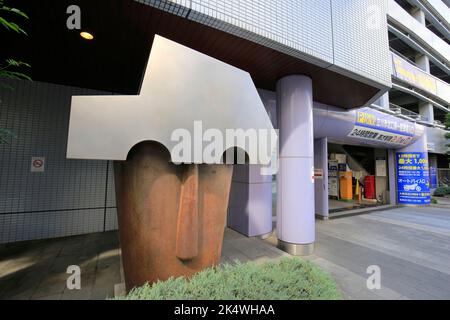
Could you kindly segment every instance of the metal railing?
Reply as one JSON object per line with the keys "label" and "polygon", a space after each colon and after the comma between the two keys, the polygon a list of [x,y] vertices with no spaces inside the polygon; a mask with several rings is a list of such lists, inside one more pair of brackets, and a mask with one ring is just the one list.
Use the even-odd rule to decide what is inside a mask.
{"label": "metal railing", "polygon": [[390,51],[394,53],[402,58],[414,66],[418,68],[420,68],[418,64],[414,61],[413,61],[409,58],[407,57],[403,54],[391,47],[390,46]]}
{"label": "metal railing", "polygon": [[434,120],[432,124],[427,117],[423,116],[412,111],[397,105],[390,103],[389,109],[386,109],[374,103],[370,107],[376,110],[396,116],[409,121],[418,123],[426,125],[431,125],[437,128],[446,129],[445,125],[439,120]]}
{"label": "metal railing", "polygon": [[428,122],[429,120],[428,118],[400,106],[390,103],[390,108],[389,108],[395,115],[406,119],[411,121],[418,122]]}

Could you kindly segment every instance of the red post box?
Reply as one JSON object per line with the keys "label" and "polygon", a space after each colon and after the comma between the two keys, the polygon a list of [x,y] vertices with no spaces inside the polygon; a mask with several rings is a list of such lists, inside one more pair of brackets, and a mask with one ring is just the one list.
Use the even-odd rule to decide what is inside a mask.
{"label": "red post box", "polygon": [[376,199],[375,177],[376,176],[366,176],[365,179],[365,186],[364,184],[365,192],[365,198],[368,199]]}

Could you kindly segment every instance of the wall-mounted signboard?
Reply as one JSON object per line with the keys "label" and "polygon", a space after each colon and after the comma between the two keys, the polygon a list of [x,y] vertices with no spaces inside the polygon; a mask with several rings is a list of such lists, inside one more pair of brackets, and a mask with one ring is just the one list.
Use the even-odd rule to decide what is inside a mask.
{"label": "wall-mounted signboard", "polygon": [[334,160],[329,160],[328,167],[328,180],[329,196],[332,197],[339,197],[339,185],[338,174],[339,170],[338,165],[338,161]]}
{"label": "wall-mounted signboard", "polygon": [[430,192],[430,180],[427,153],[415,152],[402,152],[397,154],[396,160],[397,166],[397,181],[398,203],[400,204],[419,205],[430,204],[431,199]]}
{"label": "wall-mounted signboard", "polygon": [[358,111],[356,114],[356,121],[353,129],[348,136],[354,138],[382,142],[397,146],[404,146],[408,145],[413,141],[415,134],[415,127],[413,123],[399,120],[398,121],[391,118],[384,118],[368,112]]}
{"label": "wall-mounted signboard", "polygon": [[433,95],[437,95],[437,88],[436,79],[422,70],[414,66],[410,63],[396,54],[392,53],[393,64],[393,68],[394,76],[403,81],[412,84],[417,87],[433,94]]}
{"label": "wall-mounted signboard", "polygon": [[394,77],[408,84],[416,87],[429,93],[443,101],[450,102],[450,85],[446,82],[440,79],[433,76],[419,68],[415,66],[410,62],[404,59],[395,53],[391,53],[392,57],[392,73]]}
{"label": "wall-mounted signboard", "polygon": [[383,158],[379,157],[381,158],[376,158],[376,176],[379,177],[387,177],[387,173],[386,158]]}
{"label": "wall-mounted signboard", "polygon": [[438,182],[437,169],[434,167],[430,167],[430,181],[431,187],[432,189],[436,189],[438,186]]}

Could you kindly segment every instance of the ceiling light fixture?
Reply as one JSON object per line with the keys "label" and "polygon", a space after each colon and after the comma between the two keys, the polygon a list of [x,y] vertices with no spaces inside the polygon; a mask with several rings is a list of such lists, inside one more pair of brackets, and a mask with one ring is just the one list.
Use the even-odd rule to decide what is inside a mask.
{"label": "ceiling light fixture", "polygon": [[80,36],[85,39],[88,40],[92,40],[94,37],[91,33],[83,31],[84,32],[80,32]]}

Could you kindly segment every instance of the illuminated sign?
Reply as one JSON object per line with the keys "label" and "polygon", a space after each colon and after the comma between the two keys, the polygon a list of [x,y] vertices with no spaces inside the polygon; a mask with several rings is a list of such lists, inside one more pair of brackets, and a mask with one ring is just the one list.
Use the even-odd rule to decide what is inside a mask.
{"label": "illuminated sign", "polygon": [[415,124],[402,121],[399,121],[387,118],[379,117],[371,113],[362,111],[358,111],[356,114],[356,122],[353,130],[349,133],[349,137],[386,143],[399,146],[405,146],[411,143],[415,135]]}
{"label": "illuminated sign", "polygon": [[430,188],[429,166],[428,164],[427,153],[415,152],[403,152],[401,153],[397,153],[397,184],[398,202],[399,204],[420,205],[430,204],[431,199]]}

